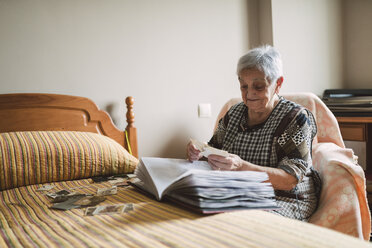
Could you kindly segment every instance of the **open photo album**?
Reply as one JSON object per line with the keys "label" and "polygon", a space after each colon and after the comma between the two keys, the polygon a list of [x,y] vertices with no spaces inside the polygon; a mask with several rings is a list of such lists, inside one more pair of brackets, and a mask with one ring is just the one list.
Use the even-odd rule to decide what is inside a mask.
{"label": "open photo album", "polygon": [[267,173],[250,171],[213,171],[206,161],[197,161],[191,162],[184,159],[175,159],[165,158],[145,157],[140,160],[135,172],[137,179],[132,182],[133,185],[152,195],[159,201],[164,198],[172,200],[182,205],[202,213],[211,213],[222,212],[241,209],[272,209],[277,208],[273,186],[268,182],[268,177]]}

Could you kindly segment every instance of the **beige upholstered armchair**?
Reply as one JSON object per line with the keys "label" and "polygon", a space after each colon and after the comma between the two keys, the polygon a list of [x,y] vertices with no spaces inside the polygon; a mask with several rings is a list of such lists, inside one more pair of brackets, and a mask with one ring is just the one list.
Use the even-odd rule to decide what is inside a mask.
{"label": "beige upholstered armchair", "polygon": [[[369,240],[371,231],[371,218],[366,196],[364,171],[357,163],[357,158],[351,149],[347,149],[344,144],[336,118],[323,102],[314,93],[296,93],[294,94],[281,94],[287,99],[302,105],[312,112],[317,122],[318,132],[313,142],[313,147],[312,154],[314,167],[320,172],[323,183],[319,205],[317,210],[312,216],[308,222],[328,228],[363,239]],[[223,117],[230,107],[241,101],[241,98],[232,98],[222,108],[218,116],[215,127],[216,128],[219,119]]]}

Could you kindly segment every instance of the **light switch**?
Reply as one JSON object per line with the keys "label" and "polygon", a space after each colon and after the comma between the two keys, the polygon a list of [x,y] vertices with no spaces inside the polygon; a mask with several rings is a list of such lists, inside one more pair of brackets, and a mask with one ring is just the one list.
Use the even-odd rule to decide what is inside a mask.
{"label": "light switch", "polygon": [[198,110],[199,118],[210,118],[211,116],[211,104],[209,103],[200,103],[198,106]]}

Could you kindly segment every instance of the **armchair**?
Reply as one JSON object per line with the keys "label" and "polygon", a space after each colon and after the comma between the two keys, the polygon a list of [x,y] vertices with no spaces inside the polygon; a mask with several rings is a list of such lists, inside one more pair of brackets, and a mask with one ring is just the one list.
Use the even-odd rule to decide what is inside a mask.
{"label": "armchair", "polygon": [[[303,106],[310,110],[313,114],[317,123],[318,131],[313,143],[312,155],[313,159],[313,165],[319,172],[321,176],[323,184],[318,208],[308,222],[328,228],[366,240],[370,240],[371,226],[371,218],[366,196],[365,179],[364,171],[357,163],[357,159],[352,150],[345,147],[337,121],[334,115],[320,99],[314,93],[296,93],[294,94],[282,94],[282,96]],[[232,98],[223,106],[217,118],[215,130],[219,121],[231,106],[241,101],[241,98]]]}

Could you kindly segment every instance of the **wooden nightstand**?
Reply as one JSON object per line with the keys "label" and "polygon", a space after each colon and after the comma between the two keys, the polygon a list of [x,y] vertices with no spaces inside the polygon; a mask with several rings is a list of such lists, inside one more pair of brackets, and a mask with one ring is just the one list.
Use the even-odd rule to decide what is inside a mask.
{"label": "wooden nightstand", "polygon": [[372,117],[360,117],[354,116],[356,117],[336,117],[339,124],[343,139],[347,141],[359,141],[366,142],[366,173],[372,173]]}

